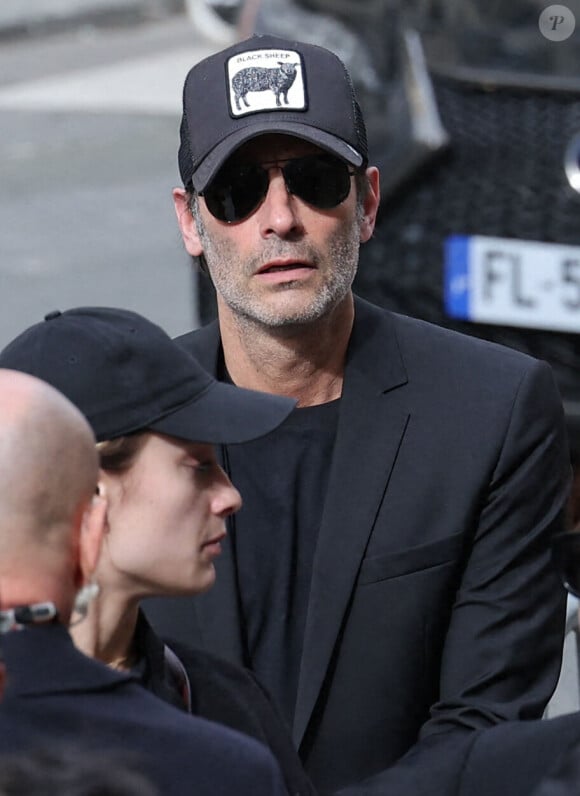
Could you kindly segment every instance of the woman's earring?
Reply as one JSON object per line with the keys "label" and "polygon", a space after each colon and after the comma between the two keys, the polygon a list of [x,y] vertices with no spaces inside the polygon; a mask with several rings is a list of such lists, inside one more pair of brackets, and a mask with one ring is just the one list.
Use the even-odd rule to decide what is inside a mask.
{"label": "woman's earring", "polygon": [[75,599],[73,607],[73,614],[77,614],[75,618],[70,624],[71,627],[74,626],[86,617],[90,603],[96,598],[100,591],[99,584],[93,581],[84,585],[77,593]]}

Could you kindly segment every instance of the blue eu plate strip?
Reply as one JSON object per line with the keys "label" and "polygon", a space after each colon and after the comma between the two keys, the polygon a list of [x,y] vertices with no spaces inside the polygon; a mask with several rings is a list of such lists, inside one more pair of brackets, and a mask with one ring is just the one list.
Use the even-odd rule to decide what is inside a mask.
{"label": "blue eu plate strip", "polygon": [[469,254],[470,240],[469,236],[452,235],[446,239],[444,247],[444,294],[445,310],[448,316],[456,318],[469,320],[471,318],[469,296]]}

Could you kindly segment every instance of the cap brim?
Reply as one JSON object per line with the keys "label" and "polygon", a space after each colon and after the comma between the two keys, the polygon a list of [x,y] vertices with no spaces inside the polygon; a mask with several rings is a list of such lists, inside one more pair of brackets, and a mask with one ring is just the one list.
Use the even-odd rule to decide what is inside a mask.
{"label": "cap brim", "polygon": [[192,181],[196,191],[201,192],[206,188],[223,164],[241,145],[254,138],[264,134],[275,133],[292,135],[316,145],[336,155],[355,167],[361,166],[364,161],[363,156],[349,144],[343,140],[316,128],[303,124],[280,119],[275,121],[270,120],[246,126],[234,132],[216,146],[204,159],[192,175]]}
{"label": "cap brim", "polygon": [[292,399],[239,388],[235,386],[214,381],[200,396],[149,425],[148,429],[189,441],[218,444],[234,444],[246,442],[265,436],[279,426],[296,406],[296,402]]}

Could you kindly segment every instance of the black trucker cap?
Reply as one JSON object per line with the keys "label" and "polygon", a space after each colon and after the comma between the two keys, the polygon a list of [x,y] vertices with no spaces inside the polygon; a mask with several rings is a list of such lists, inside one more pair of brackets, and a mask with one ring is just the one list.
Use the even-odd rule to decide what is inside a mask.
{"label": "black trucker cap", "polygon": [[48,382],[75,404],[89,421],[98,441],[116,438],[135,431],[147,429],[194,442],[235,444],[261,437],[279,426],[296,405],[292,399],[244,389],[218,382],[205,371],[197,360],[171,339],[163,329],[135,312],[121,309],[98,307],[80,307],[63,312],[55,311],[46,315],[45,320],[28,328],[0,352],[0,367],[24,372]]}
{"label": "black trucker cap", "polygon": [[208,57],[194,65],[186,77],[183,92],[183,111],[178,159],[180,174],[185,187],[191,183],[198,192],[203,191],[229,156],[246,141],[264,133],[284,133],[306,140],[334,154],[355,167],[366,165],[368,159],[366,129],[350,77],[342,61],[332,52],[317,45],[288,40],[269,35],[255,35]]}

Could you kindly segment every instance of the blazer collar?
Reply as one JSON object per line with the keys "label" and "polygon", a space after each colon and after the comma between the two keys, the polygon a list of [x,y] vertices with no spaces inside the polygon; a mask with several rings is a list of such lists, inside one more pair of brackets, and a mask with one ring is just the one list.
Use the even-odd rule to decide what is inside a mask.
{"label": "blazer collar", "polygon": [[77,650],[67,629],[58,623],[53,623],[45,625],[29,627],[8,633],[2,637],[2,648],[7,670],[7,685],[5,693],[5,700],[13,697],[107,689],[135,679],[129,674],[120,673],[90,658]]}
{"label": "blazer collar", "polygon": [[[353,328],[347,351],[346,364],[347,382],[353,376],[356,383],[372,385],[383,392],[406,383],[407,375],[397,338],[392,314],[360,298],[355,296],[355,316]],[[214,320],[207,325],[177,340],[193,353],[207,371],[216,377],[221,354],[221,340],[218,320]]]}
{"label": "blazer collar", "polygon": [[394,317],[391,313],[355,296],[355,316],[352,333],[347,350],[343,396],[354,393],[358,397],[360,388],[383,393],[406,383],[408,379],[395,328]]}
{"label": "blazer collar", "polygon": [[203,367],[213,376],[217,376],[219,360],[221,355],[221,342],[219,326],[219,322],[216,320],[190,333],[184,335],[176,339],[176,342],[183,346],[195,356]]}

